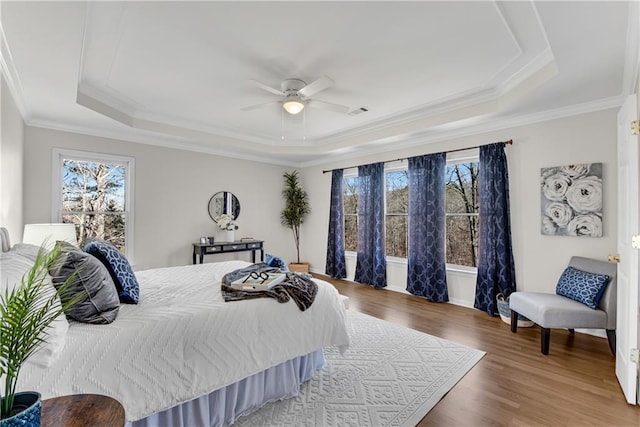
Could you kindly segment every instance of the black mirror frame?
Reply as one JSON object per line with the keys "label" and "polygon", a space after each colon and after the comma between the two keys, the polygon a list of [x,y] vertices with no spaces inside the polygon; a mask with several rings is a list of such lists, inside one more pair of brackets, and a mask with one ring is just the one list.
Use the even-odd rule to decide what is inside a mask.
{"label": "black mirror frame", "polygon": [[215,204],[216,197],[220,197],[221,193],[223,199],[229,198],[228,202],[224,202],[225,206],[230,206],[232,216],[234,220],[238,218],[240,213],[240,203],[238,198],[232,193],[228,191],[219,191],[214,194],[209,200],[207,209],[209,215],[215,223],[215,217],[228,212],[219,212],[215,211]]}

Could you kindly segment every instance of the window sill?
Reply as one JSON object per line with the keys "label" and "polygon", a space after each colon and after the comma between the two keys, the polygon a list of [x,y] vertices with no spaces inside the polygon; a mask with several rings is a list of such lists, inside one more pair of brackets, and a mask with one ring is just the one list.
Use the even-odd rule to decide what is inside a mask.
{"label": "window sill", "polygon": [[[473,275],[477,275],[477,268],[473,267],[458,265],[451,264],[447,264],[446,267],[447,272],[459,273]],[[392,264],[407,265],[407,259],[398,257],[386,257],[387,264]],[[345,257],[352,259],[357,259],[357,252],[349,251],[345,251]]]}
{"label": "window sill", "polygon": [[477,275],[477,268],[473,267],[457,265],[449,264],[447,264],[446,269],[448,272],[463,273],[461,274]]}

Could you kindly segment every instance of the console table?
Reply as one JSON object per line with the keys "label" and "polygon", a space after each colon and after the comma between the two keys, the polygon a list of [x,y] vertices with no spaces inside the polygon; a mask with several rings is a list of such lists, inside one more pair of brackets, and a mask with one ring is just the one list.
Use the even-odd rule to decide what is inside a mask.
{"label": "console table", "polygon": [[263,241],[259,240],[250,240],[246,241],[227,242],[207,243],[193,243],[193,257],[192,255],[193,264],[196,264],[198,254],[199,256],[199,263],[202,264],[205,255],[236,252],[251,251],[251,259],[253,263],[255,263],[256,257],[256,251],[260,249],[260,261],[264,261],[264,254]]}

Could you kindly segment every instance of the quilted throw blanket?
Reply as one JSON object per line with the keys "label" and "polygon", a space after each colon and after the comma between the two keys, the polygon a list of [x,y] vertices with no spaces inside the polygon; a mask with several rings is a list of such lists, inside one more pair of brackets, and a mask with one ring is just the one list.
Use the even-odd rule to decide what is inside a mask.
{"label": "quilted throw blanket", "polygon": [[236,289],[231,287],[231,283],[236,280],[248,275],[253,272],[262,273],[279,273],[282,271],[275,267],[271,267],[264,263],[258,263],[229,273],[224,276],[221,282],[221,289],[223,298],[225,302],[259,298],[273,298],[282,304],[292,299],[301,311],[307,310],[312,304],[316,296],[318,289],[317,284],[305,276],[287,271],[285,280],[281,283],[268,290],[260,291],[245,291]]}

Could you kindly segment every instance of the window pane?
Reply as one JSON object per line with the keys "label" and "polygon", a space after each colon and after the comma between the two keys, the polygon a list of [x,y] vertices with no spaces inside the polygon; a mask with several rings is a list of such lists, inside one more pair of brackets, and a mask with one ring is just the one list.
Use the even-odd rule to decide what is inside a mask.
{"label": "window pane", "polygon": [[407,243],[408,223],[408,219],[407,215],[386,215],[386,231],[385,250],[387,256],[402,257],[407,258]]}
{"label": "window pane", "polygon": [[62,207],[63,211],[125,212],[125,187],[126,171],[124,165],[64,159],[63,164]]}
{"label": "window pane", "polygon": [[477,267],[478,239],[478,215],[446,215],[446,233],[447,237],[446,258],[446,263],[466,266]]}
{"label": "window pane", "polygon": [[446,263],[473,267],[477,267],[478,223],[479,201],[478,194],[478,161],[447,165],[446,173],[446,204],[445,208],[447,213],[446,220]]}
{"label": "window pane", "polygon": [[345,214],[357,214],[357,205],[358,197],[357,190],[358,186],[357,185],[358,181],[357,176],[350,176],[343,179],[343,208]]}
{"label": "window pane", "polygon": [[446,173],[446,213],[477,213],[479,208],[478,195],[478,162],[470,162],[466,163],[448,165]]}
{"label": "window pane", "polygon": [[345,239],[345,251],[357,251],[358,238],[357,237],[357,223],[358,201],[358,176],[349,176],[343,178],[343,203]]}
{"label": "window pane", "polygon": [[408,214],[408,173],[405,169],[401,171],[386,172],[386,214]]}
{"label": "window pane", "polygon": [[357,251],[357,245],[358,241],[357,236],[357,215],[353,215],[349,214],[344,216],[345,220],[345,251]]}
{"label": "window pane", "polygon": [[109,241],[115,246],[124,254],[125,252],[125,223],[126,217],[124,213],[108,214],[96,214],[92,213],[76,214],[66,213],[61,216],[64,223],[72,223],[77,225],[77,236],[80,249],[85,246],[86,240],[90,237],[103,239]]}
{"label": "window pane", "polygon": [[386,192],[385,199],[386,206],[385,227],[385,248],[386,256],[400,257],[407,258],[407,252],[408,197],[408,174],[407,170],[399,170],[385,173]]}
{"label": "window pane", "polygon": [[115,160],[106,159],[102,161],[95,159],[91,159],[91,152],[88,158],[60,157],[61,185],[61,218],[63,222],[76,224],[78,243],[82,248],[89,237],[104,239],[109,241],[125,254],[126,247],[126,237],[127,223],[129,216],[129,208],[126,201],[127,197],[126,193],[129,161],[122,162]]}

